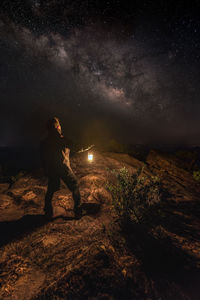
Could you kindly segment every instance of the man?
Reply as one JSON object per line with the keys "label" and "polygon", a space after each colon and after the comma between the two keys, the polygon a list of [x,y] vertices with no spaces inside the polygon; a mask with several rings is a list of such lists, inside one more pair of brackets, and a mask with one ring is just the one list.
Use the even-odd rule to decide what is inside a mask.
{"label": "man", "polygon": [[78,216],[80,213],[80,195],[78,183],[76,177],[73,172],[70,165],[69,156],[70,150],[66,141],[62,134],[61,127],[60,123],[58,118],[55,117],[47,121],[48,136],[41,142],[40,148],[41,152],[41,157],[44,170],[45,174],[48,178],[48,186],[45,198],[45,207],[44,205],[45,216],[49,219],[51,219],[53,215],[52,201],[53,193],[59,190],[60,184],[60,179],[62,179],[72,193],[73,198],[74,202],[74,208],[75,216]]}

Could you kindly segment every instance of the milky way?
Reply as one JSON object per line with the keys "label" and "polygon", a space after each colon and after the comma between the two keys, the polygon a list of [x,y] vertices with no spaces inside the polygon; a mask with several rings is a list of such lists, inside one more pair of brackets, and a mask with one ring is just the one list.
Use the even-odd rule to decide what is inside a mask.
{"label": "milky way", "polygon": [[[199,41],[197,36],[200,31],[198,23],[194,18],[180,16],[174,29],[174,33],[169,35],[159,28],[159,22],[141,18],[134,27],[123,34],[123,25],[114,22],[114,26],[107,25],[107,19],[99,19],[96,15],[91,21],[79,26],[78,21],[64,19],[63,14],[54,13],[54,21],[57,15],[58,21],[54,26],[49,22],[46,26],[42,26],[42,21],[51,11],[51,6],[58,9],[60,5],[53,1],[47,1],[50,5],[45,9],[41,9],[41,1],[28,1],[31,8],[31,16],[37,18],[37,22],[27,16],[23,16],[22,21],[18,22],[3,10],[0,26],[1,46],[0,53],[1,99],[3,107],[0,113],[1,137],[0,146],[35,142],[43,132],[45,121],[49,116],[57,115],[61,120],[66,133],[72,137],[85,138],[91,130],[91,139],[95,136],[91,129],[96,127],[96,134],[103,135],[131,142],[149,142],[160,141],[194,143],[200,143],[200,115],[199,60],[198,53]],[[73,15],[77,8],[75,4],[67,6],[65,14],[69,14],[71,8]],[[87,15],[86,7],[83,16]]]}

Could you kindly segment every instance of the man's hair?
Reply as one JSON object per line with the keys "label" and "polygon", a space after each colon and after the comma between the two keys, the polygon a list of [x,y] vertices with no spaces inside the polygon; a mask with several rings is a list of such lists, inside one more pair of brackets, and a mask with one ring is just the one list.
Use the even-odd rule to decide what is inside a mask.
{"label": "man's hair", "polygon": [[50,119],[47,121],[47,128],[48,130],[52,130],[53,129],[58,127],[56,126],[60,126],[60,122],[58,118],[56,117],[54,117]]}

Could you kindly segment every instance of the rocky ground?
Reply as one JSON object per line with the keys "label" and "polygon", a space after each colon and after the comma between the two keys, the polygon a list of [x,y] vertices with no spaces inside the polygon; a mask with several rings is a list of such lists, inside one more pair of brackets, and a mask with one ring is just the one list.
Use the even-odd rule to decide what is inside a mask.
{"label": "rocky ground", "polygon": [[[74,218],[71,194],[65,186],[61,184],[61,189],[55,193],[53,201],[54,217],[53,221],[46,221],[43,215],[44,198],[47,184],[46,179],[40,171],[18,175],[13,184],[5,183],[0,183],[0,223],[1,237],[0,260],[0,299],[140,299],[199,299],[200,291],[200,214],[199,197],[200,187],[198,182],[194,180],[185,160],[178,159],[172,155],[168,155],[154,151],[150,151],[144,163],[126,154],[108,153],[94,153],[94,162],[89,163],[83,153],[73,157],[71,164],[79,180],[83,206],[83,216],[79,219]],[[132,173],[143,167],[144,176],[155,174],[159,177],[168,193],[163,201],[163,210],[159,217],[147,226],[135,224],[128,228],[121,228],[111,204],[112,199],[105,185],[112,180],[111,170],[125,167]]]}

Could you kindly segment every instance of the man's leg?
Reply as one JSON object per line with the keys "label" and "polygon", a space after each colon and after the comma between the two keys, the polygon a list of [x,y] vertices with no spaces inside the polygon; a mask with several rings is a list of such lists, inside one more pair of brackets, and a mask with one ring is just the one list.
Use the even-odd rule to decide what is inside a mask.
{"label": "man's leg", "polygon": [[59,177],[55,177],[57,178],[48,178],[48,184],[47,191],[45,197],[45,205],[44,207],[45,215],[49,217],[52,217],[53,215],[52,198],[55,191],[56,192],[59,188],[60,181]]}
{"label": "man's leg", "polygon": [[70,169],[66,170],[64,169],[62,172],[61,178],[67,186],[72,193],[73,198],[74,202],[74,208],[75,212],[77,211],[80,205],[80,201],[81,197],[80,194],[79,187],[77,179],[75,175]]}

